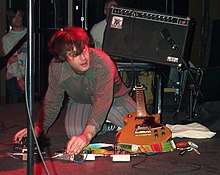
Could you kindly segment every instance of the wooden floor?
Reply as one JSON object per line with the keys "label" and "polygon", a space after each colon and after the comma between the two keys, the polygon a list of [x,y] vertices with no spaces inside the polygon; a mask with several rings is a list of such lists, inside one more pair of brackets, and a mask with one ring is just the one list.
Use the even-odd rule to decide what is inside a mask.
{"label": "wooden floor", "polygon": [[[10,156],[10,153],[13,153],[13,145],[12,138],[15,132],[27,125],[27,112],[25,104],[17,104],[13,105],[0,105],[0,120],[1,124],[0,137],[0,174],[2,175],[17,174],[15,175],[31,174],[42,175],[46,174],[57,175],[69,175],[67,174],[81,175],[150,175],[171,174],[176,175],[176,174],[185,175],[216,175],[220,174],[220,145],[220,141],[219,132],[220,128],[217,121],[211,128],[218,133],[213,138],[209,139],[200,139],[178,138],[173,139],[176,142],[191,141],[197,144],[200,155],[193,151],[180,156],[180,150],[176,150],[167,153],[147,154],[135,157],[131,157],[131,161],[120,163],[113,162],[111,157],[98,157],[93,161],[75,162],[53,159],[52,158],[56,152],[64,148],[68,139],[65,134],[64,125],[64,111],[62,111],[58,119],[50,129],[47,136],[49,139],[50,146],[45,147],[43,155],[46,167],[44,167],[42,161],[40,161],[38,155],[34,156],[35,160],[33,165],[31,165],[26,161],[22,161],[22,156]],[[115,139],[115,133],[112,132],[96,137],[93,142],[98,143],[114,143]],[[163,119],[163,123],[169,123],[173,122],[173,111],[162,111]],[[39,110],[39,102],[33,105],[33,114],[32,118],[35,118]],[[186,118],[184,113],[180,113],[178,117]],[[49,172],[45,172],[47,168]]]}

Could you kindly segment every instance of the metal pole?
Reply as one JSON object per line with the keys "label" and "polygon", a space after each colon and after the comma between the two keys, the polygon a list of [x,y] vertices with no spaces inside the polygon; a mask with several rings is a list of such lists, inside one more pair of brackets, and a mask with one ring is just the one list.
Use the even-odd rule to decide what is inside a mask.
{"label": "metal pole", "polygon": [[84,4],[85,11],[84,15],[85,13],[85,24],[84,29],[87,30],[88,30],[88,0],[85,0],[85,6]]}
{"label": "metal pole", "polygon": [[84,0],[80,1],[82,2],[81,5],[81,25],[83,29],[84,27],[84,19],[85,21],[84,10],[85,10],[84,7],[85,6],[84,3],[85,5]]}
{"label": "metal pole", "polygon": [[82,9],[81,16],[81,27],[86,30],[88,30],[88,20],[87,22],[88,18],[88,0],[82,0],[81,3],[82,1],[81,6],[82,6],[81,9]]}
{"label": "metal pole", "polygon": [[174,16],[175,12],[175,4],[174,0],[171,0],[171,14],[173,14]]}
{"label": "metal pole", "polygon": [[29,113],[28,112],[29,122],[27,128],[28,134],[27,132],[28,138],[28,154],[27,169],[27,173],[28,175],[32,175],[33,173],[33,164],[34,160],[33,155],[33,138],[31,126],[32,118],[32,108],[33,104],[32,99],[33,95],[32,88],[32,83],[33,69],[32,71],[33,65],[32,67],[33,63],[33,40],[33,17],[33,0],[27,0],[27,18],[28,16],[27,25],[27,35],[28,33],[27,42],[27,69],[26,86],[27,102]]}
{"label": "metal pole", "polygon": [[168,0],[166,0],[166,8],[165,13],[168,13],[168,4],[169,4]]}

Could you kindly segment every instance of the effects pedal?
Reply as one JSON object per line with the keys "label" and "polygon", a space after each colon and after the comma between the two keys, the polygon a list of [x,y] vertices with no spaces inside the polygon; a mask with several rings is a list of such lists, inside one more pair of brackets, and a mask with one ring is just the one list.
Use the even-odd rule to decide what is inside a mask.
{"label": "effects pedal", "polygon": [[[19,142],[14,143],[13,149],[13,153],[10,153],[11,156],[21,156],[21,159],[25,161],[27,160],[28,148],[28,146],[27,137],[23,137],[21,141]],[[34,143],[34,147],[33,150],[34,148],[33,152],[35,156],[36,154],[37,156],[38,152],[36,145]],[[41,151],[42,154],[44,154],[46,153]]]}
{"label": "effects pedal", "polygon": [[18,142],[14,143],[13,151],[14,150],[16,152],[24,153],[27,152],[27,138],[25,137],[24,136],[20,142]]}
{"label": "effects pedal", "polygon": [[13,149],[14,153],[12,154],[17,155],[21,156],[21,159],[25,161],[27,160],[27,137],[23,137],[21,141],[16,143],[14,143],[14,145]]}
{"label": "effects pedal", "polygon": [[80,160],[78,159],[83,160],[83,156],[81,154],[77,155],[72,154],[68,154],[64,152],[63,153],[61,152],[57,152],[56,151],[55,156],[51,157],[53,158],[62,160],[73,161],[77,161]]}
{"label": "effects pedal", "polygon": [[91,151],[87,150],[83,150],[80,154],[76,155],[72,154],[68,154],[64,151],[66,150],[63,150],[55,152],[55,154],[52,158],[63,160],[71,161],[75,162],[88,161],[92,161],[96,159],[96,156],[103,156],[103,154],[95,154]]}
{"label": "effects pedal", "polygon": [[130,157],[131,157],[129,153],[128,155],[128,152],[123,150],[119,147],[115,145],[114,148],[114,154],[110,155],[112,157],[112,161],[115,162],[128,162],[130,161]]}

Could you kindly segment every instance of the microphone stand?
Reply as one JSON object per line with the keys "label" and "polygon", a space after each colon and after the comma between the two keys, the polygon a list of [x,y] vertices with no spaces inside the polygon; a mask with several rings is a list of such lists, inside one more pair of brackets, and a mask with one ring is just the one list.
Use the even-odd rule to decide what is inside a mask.
{"label": "microphone stand", "polygon": [[168,29],[164,29],[161,33],[165,40],[166,39],[170,45],[172,49],[176,51],[180,58],[182,63],[184,66],[187,72],[186,76],[185,76],[183,81],[184,85],[181,92],[180,93],[180,99],[179,104],[177,110],[177,114],[180,110],[180,109],[182,102],[183,95],[185,90],[185,86],[188,75],[189,75],[193,83],[191,86],[190,101],[190,107],[189,116],[189,120],[192,121],[194,115],[195,105],[196,104],[197,100],[194,101],[195,103],[193,103],[193,97],[195,95],[196,95],[196,99],[199,94],[202,94],[200,88],[192,74],[192,73],[188,65],[184,59],[183,58],[180,51],[178,46],[175,41],[171,38],[171,34],[169,33]]}
{"label": "microphone stand", "polygon": [[28,102],[27,102],[29,113],[28,112],[28,117],[27,134],[28,140],[27,144],[28,149],[27,168],[27,173],[28,175],[32,175],[33,173],[34,156],[33,143],[33,137],[31,124],[32,120],[31,121],[32,115],[33,99],[33,80],[32,82],[33,74],[33,51],[32,53],[33,47],[33,6],[34,8],[32,1],[27,1],[27,5],[28,9],[27,11],[28,15],[28,26],[27,30],[28,36],[27,44],[28,42],[27,59],[27,75],[26,80],[25,80],[27,85],[26,86],[27,96]]}

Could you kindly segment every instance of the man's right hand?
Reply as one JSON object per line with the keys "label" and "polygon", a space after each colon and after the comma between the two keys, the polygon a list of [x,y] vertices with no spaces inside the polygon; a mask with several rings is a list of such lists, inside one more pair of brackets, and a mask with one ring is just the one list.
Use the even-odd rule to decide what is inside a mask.
{"label": "man's right hand", "polygon": [[[22,129],[15,134],[13,138],[13,140],[16,144],[16,142],[20,142],[21,141],[23,137],[27,137],[27,128],[23,128],[25,129]],[[37,137],[39,137],[43,132],[44,131],[37,126],[35,126],[34,129],[36,136]]]}
{"label": "man's right hand", "polygon": [[17,83],[19,88],[23,91],[25,90],[25,82],[24,77],[20,76],[22,77],[17,78]]}

